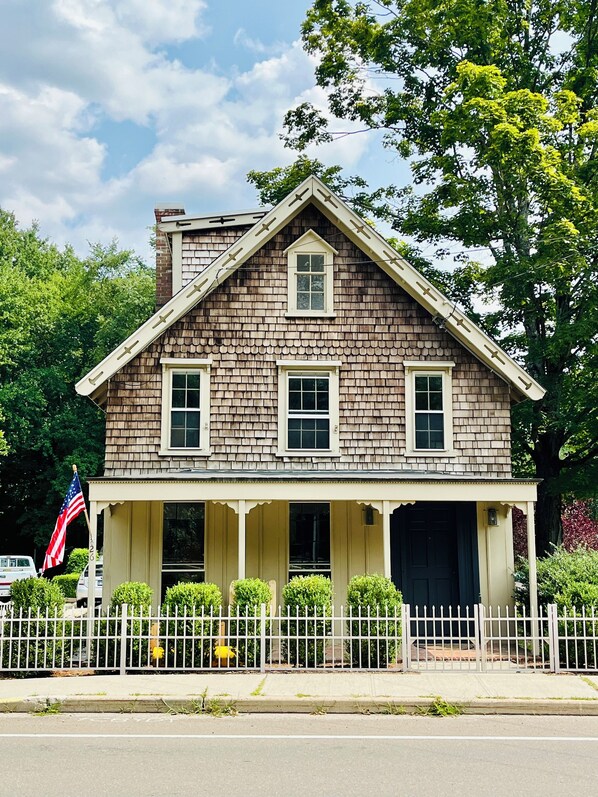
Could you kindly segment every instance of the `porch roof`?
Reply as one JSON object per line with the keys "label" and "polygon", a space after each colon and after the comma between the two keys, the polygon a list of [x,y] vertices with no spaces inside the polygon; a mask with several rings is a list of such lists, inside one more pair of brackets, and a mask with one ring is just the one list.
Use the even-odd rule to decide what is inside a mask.
{"label": "porch roof", "polygon": [[124,476],[108,476],[89,480],[90,500],[105,505],[130,501],[207,501],[226,502],[245,500],[258,502],[283,501],[354,501],[364,503],[390,501],[397,504],[421,501],[484,501],[515,505],[522,505],[536,499],[537,481],[530,479],[500,478],[493,476],[473,476],[469,474],[430,473],[404,470],[360,471],[327,471],[259,470],[245,471],[196,470],[190,469],[160,473],[134,473]]}

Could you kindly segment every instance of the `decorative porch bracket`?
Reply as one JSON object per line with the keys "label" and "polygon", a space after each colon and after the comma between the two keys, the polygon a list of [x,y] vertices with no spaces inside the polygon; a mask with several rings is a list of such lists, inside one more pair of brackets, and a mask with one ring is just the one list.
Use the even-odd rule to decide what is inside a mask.
{"label": "decorative porch bracket", "polygon": [[357,503],[370,506],[381,514],[383,523],[383,550],[384,574],[387,578],[391,578],[391,554],[390,531],[390,522],[393,512],[398,508],[404,505],[411,505],[416,503],[416,500],[391,501],[387,500],[378,501],[358,500]]}
{"label": "decorative porch bracket", "polygon": [[246,516],[251,510],[257,506],[271,503],[271,500],[251,500],[239,499],[237,500],[214,500],[213,503],[225,505],[232,509],[238,516],[238,579],[244,579],[246,574]]}

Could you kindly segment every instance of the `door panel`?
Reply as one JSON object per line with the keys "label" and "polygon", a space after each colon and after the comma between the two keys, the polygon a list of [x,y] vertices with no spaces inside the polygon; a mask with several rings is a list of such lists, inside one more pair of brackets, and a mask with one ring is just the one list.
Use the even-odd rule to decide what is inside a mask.
{"label": "door panel", "polygon": [[477,570],[477,539],[474,503],[419,502],[410,506],[400,507],[393,515],[391,527],[391,560],[393,581],[402,592],[404,602],[415,606],[438,607],[454,607],[473,604],[478,598],[479,588],[479,578]]}

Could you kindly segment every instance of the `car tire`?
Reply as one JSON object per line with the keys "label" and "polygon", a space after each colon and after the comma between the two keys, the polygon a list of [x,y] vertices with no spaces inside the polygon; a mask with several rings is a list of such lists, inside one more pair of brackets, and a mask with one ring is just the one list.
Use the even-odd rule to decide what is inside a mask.
{"label": "car tire", "polygon": [[82,608],[87,606],[87,599],[78,599],[76,603],[76,604],[78,608]]}

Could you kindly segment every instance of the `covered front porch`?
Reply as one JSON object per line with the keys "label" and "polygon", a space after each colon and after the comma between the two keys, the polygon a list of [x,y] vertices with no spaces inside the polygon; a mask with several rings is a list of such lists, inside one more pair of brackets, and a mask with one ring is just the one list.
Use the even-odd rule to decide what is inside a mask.
{"label": "covered front porch", "polygon": [[[281,603],[281,590],[293,574],[322,571],[333,579],[335,605],[345,604],[347,584],[353,575],[378,572],[392,578],[407,602],[415,604],[489,605],[504,606],[512,603],[513,583],[512,506],[518,506],[527,514],[532,611],[535,607],[534,529],[533,514],[537,483],[529,480],[466,478],[395,472],[184,472],[91,480],[90,485],[91,544],[94,549],[98,515],[104,512],[104,604],[108,602],[115,586],[127,580],[144,581],[152,587],[157,604],[174,578],[209,581],[218,585],[227,604],[231,581],[256,576],[275,585],[275,602]],[[169,537],[177,527],[176,506],[198,506],[196,546],[178,566]],[[298,537],[313,525],[311,561],[306,540]]]}

